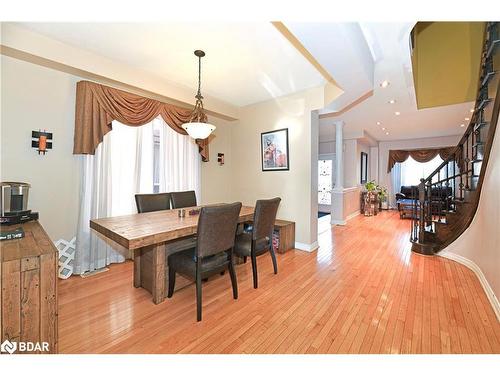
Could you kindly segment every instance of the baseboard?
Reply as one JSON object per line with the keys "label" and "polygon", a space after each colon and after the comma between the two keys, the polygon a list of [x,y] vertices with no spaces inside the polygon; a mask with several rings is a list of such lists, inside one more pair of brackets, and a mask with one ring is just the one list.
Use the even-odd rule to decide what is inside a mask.
{"label": "baseboard", "polygon": [[332,219],[331,222],[332,225],[346,225],[349,220],[359,215],[360,213],[360,211],[358,210],[351,214],[346,217],[345,220],[338,220]]}
{"label": "baseboard", "polygon": [[359,215],[360,213],[359,209],[358,211],[355,212],[347,216],[346,221],[347,221]]}
{"label": "baseboard", "polygon": [[469,268],[475,273],[479,280],[496,315],[498,321],[500,322],[500,304],[496,296],[488,282],[485,276],[481,270],[478,265],[469,259],[453,253],[445,251],[442,251],[437,254],[438,255],[448,259],[455,261]]}
{"label": "baseboard", "polygon": [[345,220],[338,220],[332,219],[331,221],[331,225],[346,225],[347,221]]}
{"label": "baseboard", "polygon": [[308,252],[312,252],[318,249],[319,246],[317,241],[313,242],[315,243],[310,244],[306,244],[298,242],[295,242],[295,249],[296,249]]}

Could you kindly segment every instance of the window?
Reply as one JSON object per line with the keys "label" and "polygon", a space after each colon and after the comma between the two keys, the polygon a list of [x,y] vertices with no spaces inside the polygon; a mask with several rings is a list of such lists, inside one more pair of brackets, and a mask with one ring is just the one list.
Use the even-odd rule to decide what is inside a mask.
{"label": "window", "polygon": [[160,162],[159,158],[160,154],[160,129],[154,123],[153,132],[153,193],[159,193],[160,189]]}
{"label": "window", "polygon": [[113,131],[107,134],[105,138],[106,142],[105,154],[109,156],[109,161],[104,161],[109,179],[112,207],[111,213],[113,216],[134,213],[136,208],[134,197],[136,193],[157,193],[175,191],[194,190],[200,200],[199,190],[201,161],[196,143],[188,136],[179,134],[167,125],[162,118],[158,117],[151,122],[141,126],[128,126],[113,120]]}
{"label": "window", "polygon": [[318,160],[318,204],[323,205],[331,205],[332,178],[333,168],[333,159],[327,159],[323,160]]}
{"label": "window", "polygon": [[420,163],[416,161],[411,157],[401,164],[401,185],[406,186],[417,185],[420,183],[420,179],[428,177],[443,161],[440,156],[436,156],[435,158],[428,162],[424,163]]}

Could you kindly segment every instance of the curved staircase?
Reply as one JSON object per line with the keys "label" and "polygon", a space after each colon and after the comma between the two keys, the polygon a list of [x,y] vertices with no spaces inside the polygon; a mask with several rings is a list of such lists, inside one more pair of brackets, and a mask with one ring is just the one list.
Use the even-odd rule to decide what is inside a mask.
{"label": "curved staircase", "polygon": [[[418,200],[414,201],[412,212],[411,233],[412,251],[422,254],[431,255],[443,249],[458,238],[470,224],[476,212],[484,178],[498,121],[500,102],[500,22],[489,22],[486,26],[481,62],[481,69],[474,111],[469,124],[454,152],[433,172],[426,178],[421,180],[418,189]],[[448,195],[443,199],[432,199],[441,194]]]}

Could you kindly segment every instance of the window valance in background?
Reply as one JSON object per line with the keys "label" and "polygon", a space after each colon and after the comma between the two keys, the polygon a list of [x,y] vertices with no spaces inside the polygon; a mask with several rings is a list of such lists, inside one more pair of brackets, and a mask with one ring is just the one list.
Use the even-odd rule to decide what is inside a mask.
{"label": "window valance in background", "polygon": [[[88,81],[77,82],[76,95],[75,130],[73,154],[94,154],[96,148],[103,140],[104,135],[112,130],[112,121],[116,120],[123,124],[130,126],[139,126],[147,124],[160,115],[169,126],[178,133],[187,135],[186,131],[180,126],[184,123],[189,122],[192,110],[165,103]],[[203,161],[209,161],[208,139],[196,140]]]}
{"label": "window valance in background", "polygon": [[435,158],[438,154],[444,161],[450,156],[455,153],[457,147],[451,147],[428,149],[400,150],[390,150],[389,153],[387,173],[390,173],[393,167],[397,163],[401,163],[407,160],[409,156],[418,162],[423,163],[428,162]]}

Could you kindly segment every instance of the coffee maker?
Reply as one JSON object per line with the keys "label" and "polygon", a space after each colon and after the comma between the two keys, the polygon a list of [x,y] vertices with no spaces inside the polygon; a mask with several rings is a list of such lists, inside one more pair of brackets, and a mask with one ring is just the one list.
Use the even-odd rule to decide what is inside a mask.
{"label": "coffee maker", "polygon": [[39,214],[28,209],[28,200],[30,184],[21,182],[0,182],[1,195],[0,196],[0,225],[7,225],[18,224],[33,220],[37,220]]}

